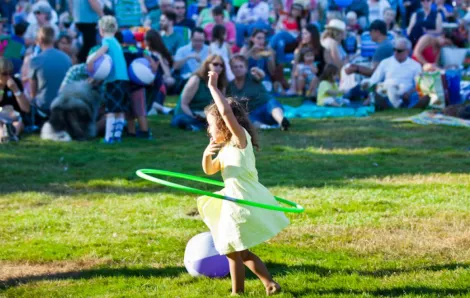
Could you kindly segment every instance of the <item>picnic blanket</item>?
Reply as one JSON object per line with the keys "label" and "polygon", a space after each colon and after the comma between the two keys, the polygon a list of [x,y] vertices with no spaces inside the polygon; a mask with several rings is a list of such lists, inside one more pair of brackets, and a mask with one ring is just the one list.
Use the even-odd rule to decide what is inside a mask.
{"label": "picnic blanket", "polygon": [[284,114],[286,118],[327,118],[350,117],[364,117],[369,115],[375,112],[375,108],[372,106],[343,107],[330,107],[318,106],[313,103],[306,102],[301,105],[297,107],[293,107],[288,105],[284,105]]}
{"label": "picnic blanket", "polygon": [[451,126],[470,127],[470,120],[466,120],[459,118],[448,116],[435,112],[426,111],[419,114],[410,117],[398,118],[392,121],[399,122],[412,122],[417,124],[426,125],[446,125]]}

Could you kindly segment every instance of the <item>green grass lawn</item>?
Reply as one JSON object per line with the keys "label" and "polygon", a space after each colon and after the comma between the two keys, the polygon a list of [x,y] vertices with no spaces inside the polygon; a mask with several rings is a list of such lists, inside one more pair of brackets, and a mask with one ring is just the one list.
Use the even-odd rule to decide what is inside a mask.
{"label": "green grass lawn", "polygon": [[[376,113],[373,117],[319,120],[294,120],[291,132],[261,131],[262,150],[257,153],[257,165],[261,182],[277,195],[302,204],[307,210],[301,214],[288,214],[292,224],[275,238],[253,249],[266,263],[284,291],[281,297],[412,296],[470,296],[470,130],[466,128],[427,126],[391,122],[392,118],[410,115],[419,111]],[[230,294],[230,278],[215,280],[189,277],[183,265],[184,247],[190,238],[208,229],[199,218],[187,215],[195,206],[195,196],[141,180],[133,174],[140,168],[157,168],[202,176],[201,157],[208,140],[206,134],[185,132],[169,128],[169,116],[153,116],[151,124],[155,139],[151,141],[125,139],[121,145],[104,145],[96,141],[63,143],[43,142],[37,135],[27,136],[17,144],[1,145],[0,153],[0,297],[87,297],[91,296],[112,297],[154,296],[159,297],[222,297]],[[264,296],[264,287],[253,275],[247,275],[246,296]]]}

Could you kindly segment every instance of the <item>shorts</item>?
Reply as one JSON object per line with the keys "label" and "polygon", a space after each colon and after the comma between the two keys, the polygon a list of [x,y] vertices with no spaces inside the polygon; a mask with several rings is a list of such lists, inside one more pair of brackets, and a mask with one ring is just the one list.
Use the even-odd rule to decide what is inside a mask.
{"label": "shorts", "polygon": [[105,83],[104,90],[105,105],[106,109],[106,113],[121,113],[129,111],[129,94],[130,86],[128,81],[117,80],[112,82]]}

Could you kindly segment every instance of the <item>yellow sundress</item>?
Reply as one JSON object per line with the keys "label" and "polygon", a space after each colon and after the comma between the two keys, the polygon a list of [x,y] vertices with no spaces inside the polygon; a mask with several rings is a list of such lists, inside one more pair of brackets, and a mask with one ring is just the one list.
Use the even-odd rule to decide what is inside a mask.
{"label": "yellow sundress", "polygon": [[[242,251],[264,242],[275,236],[290,223],[288,218],[281,212],[243,205],[224,200],[204,196],[198,198],[197,202],[199,212],[203,220],[210,230],[217,250],[222,255],[237,251]],[[226,187],[217,193],[233,198],[253,201],[266,204],[279,205],[269,190],[259,183],[251,137],[245,129],[247,140],[247,146],[243,149],[238,148],[233,141],[225,145],[219,152],[217,157],[220,163],[222,175]]]}

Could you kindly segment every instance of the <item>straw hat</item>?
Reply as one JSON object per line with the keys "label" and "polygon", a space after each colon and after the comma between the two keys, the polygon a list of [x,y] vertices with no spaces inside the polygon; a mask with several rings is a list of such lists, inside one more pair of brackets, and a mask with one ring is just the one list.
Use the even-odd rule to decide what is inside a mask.
{"label": "straw hat", "polygon": [[346,30],[346,26],[344,22],[340,20],[336,19],[332,19],[325,28],[334,29],[341,31],[345,31]]}

